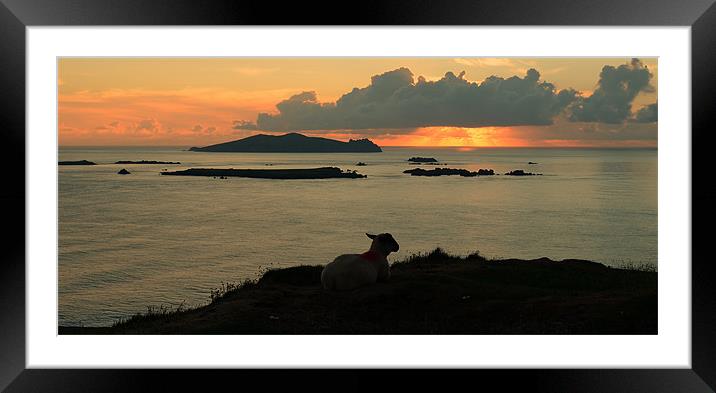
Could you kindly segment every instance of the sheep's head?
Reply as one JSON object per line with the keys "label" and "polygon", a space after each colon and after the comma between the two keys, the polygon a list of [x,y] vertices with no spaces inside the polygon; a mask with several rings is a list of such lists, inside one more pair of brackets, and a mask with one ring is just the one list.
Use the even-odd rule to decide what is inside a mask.
{"label": "sheep's head", "polygon": [[373,240],[371,247],[371,249],[375,249],[379,251],[386,256],[392,252],[397,252],[399,249],[399,245],[390,233],[384,233],[377,235],[365,233],[369,238]]}

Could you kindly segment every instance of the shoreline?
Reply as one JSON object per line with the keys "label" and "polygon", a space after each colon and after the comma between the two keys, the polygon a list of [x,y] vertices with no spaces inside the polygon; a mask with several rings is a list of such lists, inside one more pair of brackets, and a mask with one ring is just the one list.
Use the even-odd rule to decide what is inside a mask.
{"label": "shoreline", "polygon": [[237,285],[230,284],[212,292],[211,303],[191,309],[161,310],[133,316],[107,327],[59,326],[59,334],[657,334],[657,272],[609,267],[595,262],[571,259],[559,261],[542,258],[530,260],[512,259],[489,260],[476,253],[463,257],[448,254],[438,248],[428,253],[414,255],[391,265],[393,275],[389,281],[345,292],[329,292],[320,287],[321,266],[300,266],[269,270],[256,280],[249,280]]}

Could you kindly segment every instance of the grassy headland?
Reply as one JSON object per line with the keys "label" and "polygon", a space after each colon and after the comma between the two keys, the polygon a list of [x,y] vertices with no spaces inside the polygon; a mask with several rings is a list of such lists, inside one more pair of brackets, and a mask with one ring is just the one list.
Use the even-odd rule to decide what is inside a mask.
{"label": "grassy headland", "polygon": [[59,334],[657,334],[657,272],[611,268],[598,263],[580,260],[553,261],[546,258],[531,260],[488,260],[476,253],[465,257],[452,256],[438,248],[427,254],[414,255],[392,265],[390,281],[346,292],[324,291],[320,285],[321,266],[300,266],[266,271],[261,278],[236,285],[225,285],[211,294],[211,304],[193,309],[154,309],[103,328],[75,327],[59,327]]}

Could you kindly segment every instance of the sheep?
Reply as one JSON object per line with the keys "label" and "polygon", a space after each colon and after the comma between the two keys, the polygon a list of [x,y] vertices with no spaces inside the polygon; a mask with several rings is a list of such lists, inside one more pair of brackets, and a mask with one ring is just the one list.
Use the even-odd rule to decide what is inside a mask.
{"label": "sheep", "polygon": [[398,244],[390,233],[384,233],[377,235],[365,233],[372,241],[369,251],[362,254],[345,254],[337,257],[322,270],[321,277],[321,282],[324,289],[335,290],[350,290],[379,281],[387,281],[390,277],[390,268],[386,257],[392,252],[396,252],[400,249]]}

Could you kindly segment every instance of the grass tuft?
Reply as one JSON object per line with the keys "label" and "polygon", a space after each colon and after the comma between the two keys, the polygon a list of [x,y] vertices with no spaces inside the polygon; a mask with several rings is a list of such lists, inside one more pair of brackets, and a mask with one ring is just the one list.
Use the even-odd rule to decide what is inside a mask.
{"label": "grass tuft", "polygon": [[210,297],[211,299],[210,304],[214,304],[233,296],[241,290],[245,288],[248,288],[256,286],[258,280],[246,279],[244,281],[239,283],[231,282],[226,282],[228,283],[221,282],[221,286],[210,290]]}

